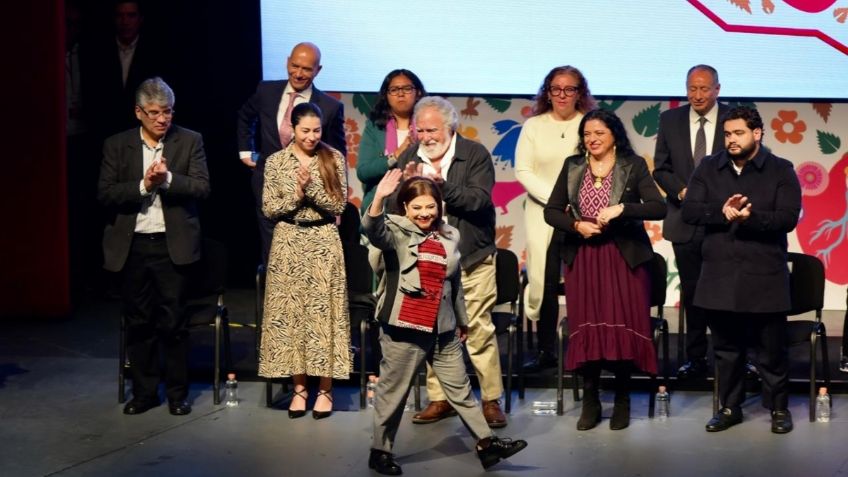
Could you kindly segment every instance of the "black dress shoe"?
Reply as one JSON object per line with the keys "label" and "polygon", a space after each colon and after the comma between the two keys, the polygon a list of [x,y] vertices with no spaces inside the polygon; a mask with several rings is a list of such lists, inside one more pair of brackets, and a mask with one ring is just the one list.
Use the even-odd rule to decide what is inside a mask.
{"label": "black dress shoe", "polygon": [[741,411],[734,411],[729,408],[723,408],[706,424],[706,432],[718,432],[723,431],[733,426],[742,422],[742,415]]}
{"label": "black dress shoe", "polygon": [[678,369],[677,378],[681,380],[704,377],[708,374],[709,367],[706,358],[702,358],[698,359],[692,360],[686,362]]}
{"label": "black dress shoe", "polygon": [[169,410],[170,414],[178,416],[186,415],[190,414],[192,409],[190,404],[184,400],[177,401],[169,401]]}
{"label": "black dress shoe", "polygon": [[783,434],[791,432],[794,427],[791,414],[788,410],[776,410],[772,412],[771,432],[778,434]]}
{"label": "black dress shoe", "polygon": [[523,371],[526,373],[536,373],[544,369],[555,368],[557,367],[557,358],[554,354],[543,350],[538,352],[535,356],[523,365]]}
{"label": "black dress shoe", "polygon": [[527,447],[527,442],[523,440],[513,440],[506,438],[491,437],[479,440],[477,447],[477,453],[483,467],[485,470],[501,461],[500,460],[505,459],[513,455]]}
{"label": "black dress shoe", "polygon": [[[320,411],[312,410],[312,417],[316,420],[323,419],[328,417],[332,414],[332,410],[326,411]],[[319,390],[318,394],[319,396],[324,395],[332,404],[332,396],[331,391]]]}
{"label": "black dress shoe", "polygon": [[139,400],[133,399],[126,404],[123,410],[123,413],[129,415],[141,414],[159,405],[159,402],[155,400]]}
{"label": "black dress shoe", "polygon": [[371,449],[368,464],[369,468],[373,469],[377,472],[384,475],[402,475],[402,470],[401,468],[394,459],[391,453],[375,449]]}

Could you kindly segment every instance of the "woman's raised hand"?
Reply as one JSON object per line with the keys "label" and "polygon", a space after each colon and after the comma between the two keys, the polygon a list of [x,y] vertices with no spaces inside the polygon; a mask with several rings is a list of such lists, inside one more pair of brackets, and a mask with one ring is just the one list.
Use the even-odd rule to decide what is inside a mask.
{"label": "woman's raised hand", "polygon": [[394,192],[401,180],[403,173],[398,169],[391,169],[386,173],[377,186],[375,192],[375,198],[378,197],[382,198],[390,195]]}

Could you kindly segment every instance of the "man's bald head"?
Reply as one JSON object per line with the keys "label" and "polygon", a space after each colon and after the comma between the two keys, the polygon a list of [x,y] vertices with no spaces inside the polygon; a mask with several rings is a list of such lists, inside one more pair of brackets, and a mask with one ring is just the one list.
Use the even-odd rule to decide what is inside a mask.
{"label": "man's bald head", "polygon": [[321,54],[320,50],[315,44],[307,42],[302,42],[294,46],[290,55],[287,60],[287,65],[288,79],[289,83],[295,91],[302,91],[310,87],[315,77],[321,71]]}

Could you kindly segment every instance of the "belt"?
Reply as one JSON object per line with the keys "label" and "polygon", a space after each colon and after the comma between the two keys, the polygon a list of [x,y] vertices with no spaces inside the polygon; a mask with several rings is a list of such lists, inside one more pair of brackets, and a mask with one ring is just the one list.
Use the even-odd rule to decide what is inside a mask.
{"label": "belt", "polygon": [[314,227],[323,225],[334,224],[335,222],[335,218],[330,218],[314,220],[305,220],[294,218],[286,217],[282,217],[279,219],[283,222],[287,223],[301,227]]}
{"label": "belt", "polygon": [[144,240],[164,240],[166,237],[166,233],[162,232],[163,233],[135,233],[133,237]]}

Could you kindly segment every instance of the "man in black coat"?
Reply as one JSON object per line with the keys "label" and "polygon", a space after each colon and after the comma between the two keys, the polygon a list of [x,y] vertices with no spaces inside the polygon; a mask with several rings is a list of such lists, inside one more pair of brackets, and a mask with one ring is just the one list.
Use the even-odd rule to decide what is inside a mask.
{"label": "man in black coat", "polygon": [[711,329],[719,382],[718,392],[722,407],[706,426],[708,432],[722,431],[742,421],[741,406],[744,400],[744,384],[746,348],[750,345],[756,350],[757,364],[764,386],[763,405],[772,411],[772,433],[788,433],[794,428],[788,408],[788,356],[786,340],[786,312],[791,309],[787,257],[787,235],[797,225],[801,207],[801,191],[799,182],[791,162],[774,155],[761,145],[763,122],[756,108],[738,107],[729,111],[722,119],[726,150],[704,159],[693,174],[681,209],[685,223],[704,226],[703,261],[694,301],[695,305],[706,310]]}
{"label": "man in black coat", "polygon": [[97,196],[109,213],[103,239],[104,269],[122,274],[123,310],[127,325],[127,354],[129,359],[133,398],[124,408],[124,414],[140,414],[158,405],[159,366],[159,346],[162,345],[166,369],[165,386],[171,414],[184,415],[192,411],[186,399],[188,394],[188,363],[189,345],[184,313],[184,295],[191,265],[200,259],[201,238],[197,201],[208,197],[210,188],[202,139],[199,133],[172,125],[174,93],[160,77],[143,81],[137,92],[135,114],[141,125],[113,136],[105,140]]}
{"label": "man in black coat", "polygon": [[724,133],[717,121],[730,108],[717,102],[720,86],[717,70],[707,65],[697,65],[688,70],[686,83],[688,104],[661,113],[654,160],[655,164],[653,176],[658,185],[666,192],[668,212],[663,224],[663,237],[672,243],[680,281],[682,304],[686,314],[686,361],[678,370],[678,379],[706,376],[708,369],[707,358],[707,323],[704,311],[692,305],[701,265],[701,247],[704,235],[704,227],[685,223],[681,216],[680,206],[687,193],[687,184],[691,175],[704,156],[716,153],[724,148]]}
{"label": "man in black coat", "polygon": [[[310,102],[318,106],[323,115],[321,140],[346,155],[346,145],[344,127],[344,111],[342,103],[322,92],[313,85],[314,79],[321,70],[321,53],[317,46],[311,43],[298,43],[287,59],[288,80],[259,82],[255,92],[240,109],[237,116],[237,136],[240,160],[253,170],[252,186],[254,194],[261,241],[261,262],[266,263],[272,240],[274,222],[265,217],[262,211],[262,196],[265,162],[268,156],[288,146],[292,137],[290,118],[291,108],[303,102]],[[259,154],[254,164],[254,152]]]}

